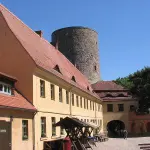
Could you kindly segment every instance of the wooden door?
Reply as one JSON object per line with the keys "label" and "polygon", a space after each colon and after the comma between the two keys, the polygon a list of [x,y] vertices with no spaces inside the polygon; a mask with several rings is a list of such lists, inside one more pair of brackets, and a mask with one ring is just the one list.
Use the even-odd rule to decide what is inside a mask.
{"label": "wooden door", "polygon": [[11,123],[9,122],[4,121],[0,121],[0,149],[3,150],[11,150]]}

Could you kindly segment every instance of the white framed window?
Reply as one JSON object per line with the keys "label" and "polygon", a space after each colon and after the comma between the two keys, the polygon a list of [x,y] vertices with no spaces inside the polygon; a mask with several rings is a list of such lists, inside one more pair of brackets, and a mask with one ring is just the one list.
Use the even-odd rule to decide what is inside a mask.
{"label": "white framed window", "polygon": [[2,93],[10,95],[12,94],[11,87],[11,85],[1,82],[0,83],[0,93]]}

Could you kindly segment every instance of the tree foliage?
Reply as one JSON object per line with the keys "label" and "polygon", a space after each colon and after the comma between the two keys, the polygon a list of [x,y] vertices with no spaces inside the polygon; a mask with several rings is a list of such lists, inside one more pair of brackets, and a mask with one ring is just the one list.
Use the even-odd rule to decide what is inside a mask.
{"label": "tree foliage", "polygon": [[129,77],[125,77],[123,78],[119,78],[115,80],[115,84],[116,83],[126,88],[127,89],[132,89],[130,88],[134,85],[133,84],[129,79]]}
{"label": "tree foliage", "polygon": [[130,90],[132,94],[137,96],[139,100],[139,107],[140,111],[147,111],[150,106],[150,67],[145,67],[141,70],[139,70],[128,76],[123,78],[119,78],[115,80],[116,83],[121,85]]}

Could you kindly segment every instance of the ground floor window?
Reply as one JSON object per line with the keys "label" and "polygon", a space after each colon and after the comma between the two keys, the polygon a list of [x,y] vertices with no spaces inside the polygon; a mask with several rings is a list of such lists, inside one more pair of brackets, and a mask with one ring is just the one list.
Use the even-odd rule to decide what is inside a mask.
{"label": "ground floor window", "polygon": [[22,120],[22,138],[23,140],[27,140],[28,138],[28,120]]}
{"label": "ground floor window", "polygon": [[46,137],[46,117],[41,117],[41,137]]}
{"label": "ground floor window", "polygon": [[[60,134],[63,135],[64,135],[64,128],[62,127],[60,127]],[[64,119],[62,118],[60,118],[60,121]]]}
{"label": "ground floor window", "polygon": [[55,125],[56,121],[55,117],[53,117],[51,118],[52,126],[52,136],[55,136],[56,134],[56,129]]}

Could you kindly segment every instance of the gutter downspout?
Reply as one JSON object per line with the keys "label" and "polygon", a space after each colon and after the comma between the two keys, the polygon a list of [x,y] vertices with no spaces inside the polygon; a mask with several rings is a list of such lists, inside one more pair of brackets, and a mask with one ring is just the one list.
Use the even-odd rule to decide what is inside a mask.
{"label": "gutter downspout", "polygon": [[33,150],[35,150],[35,115],[37,114],[37,110],[34,114],[32,122],[32,126],[33,134]]}
{"label": "gutter downspout", "polygon": [[97,112],[96,101],[95,103],[95,115],[96,122],[97,124],[97,119],[96,110]]}
{"label": "gutter downspout", "polygon": [[72,116],[72,104],[71,106],[72,102],[71,99],[72,95],[71,97],[72,94],[71,91],[73,88],[72,86],[68,91],[70,94],[70,99],[69,103],[70,111],[70,116]]}

